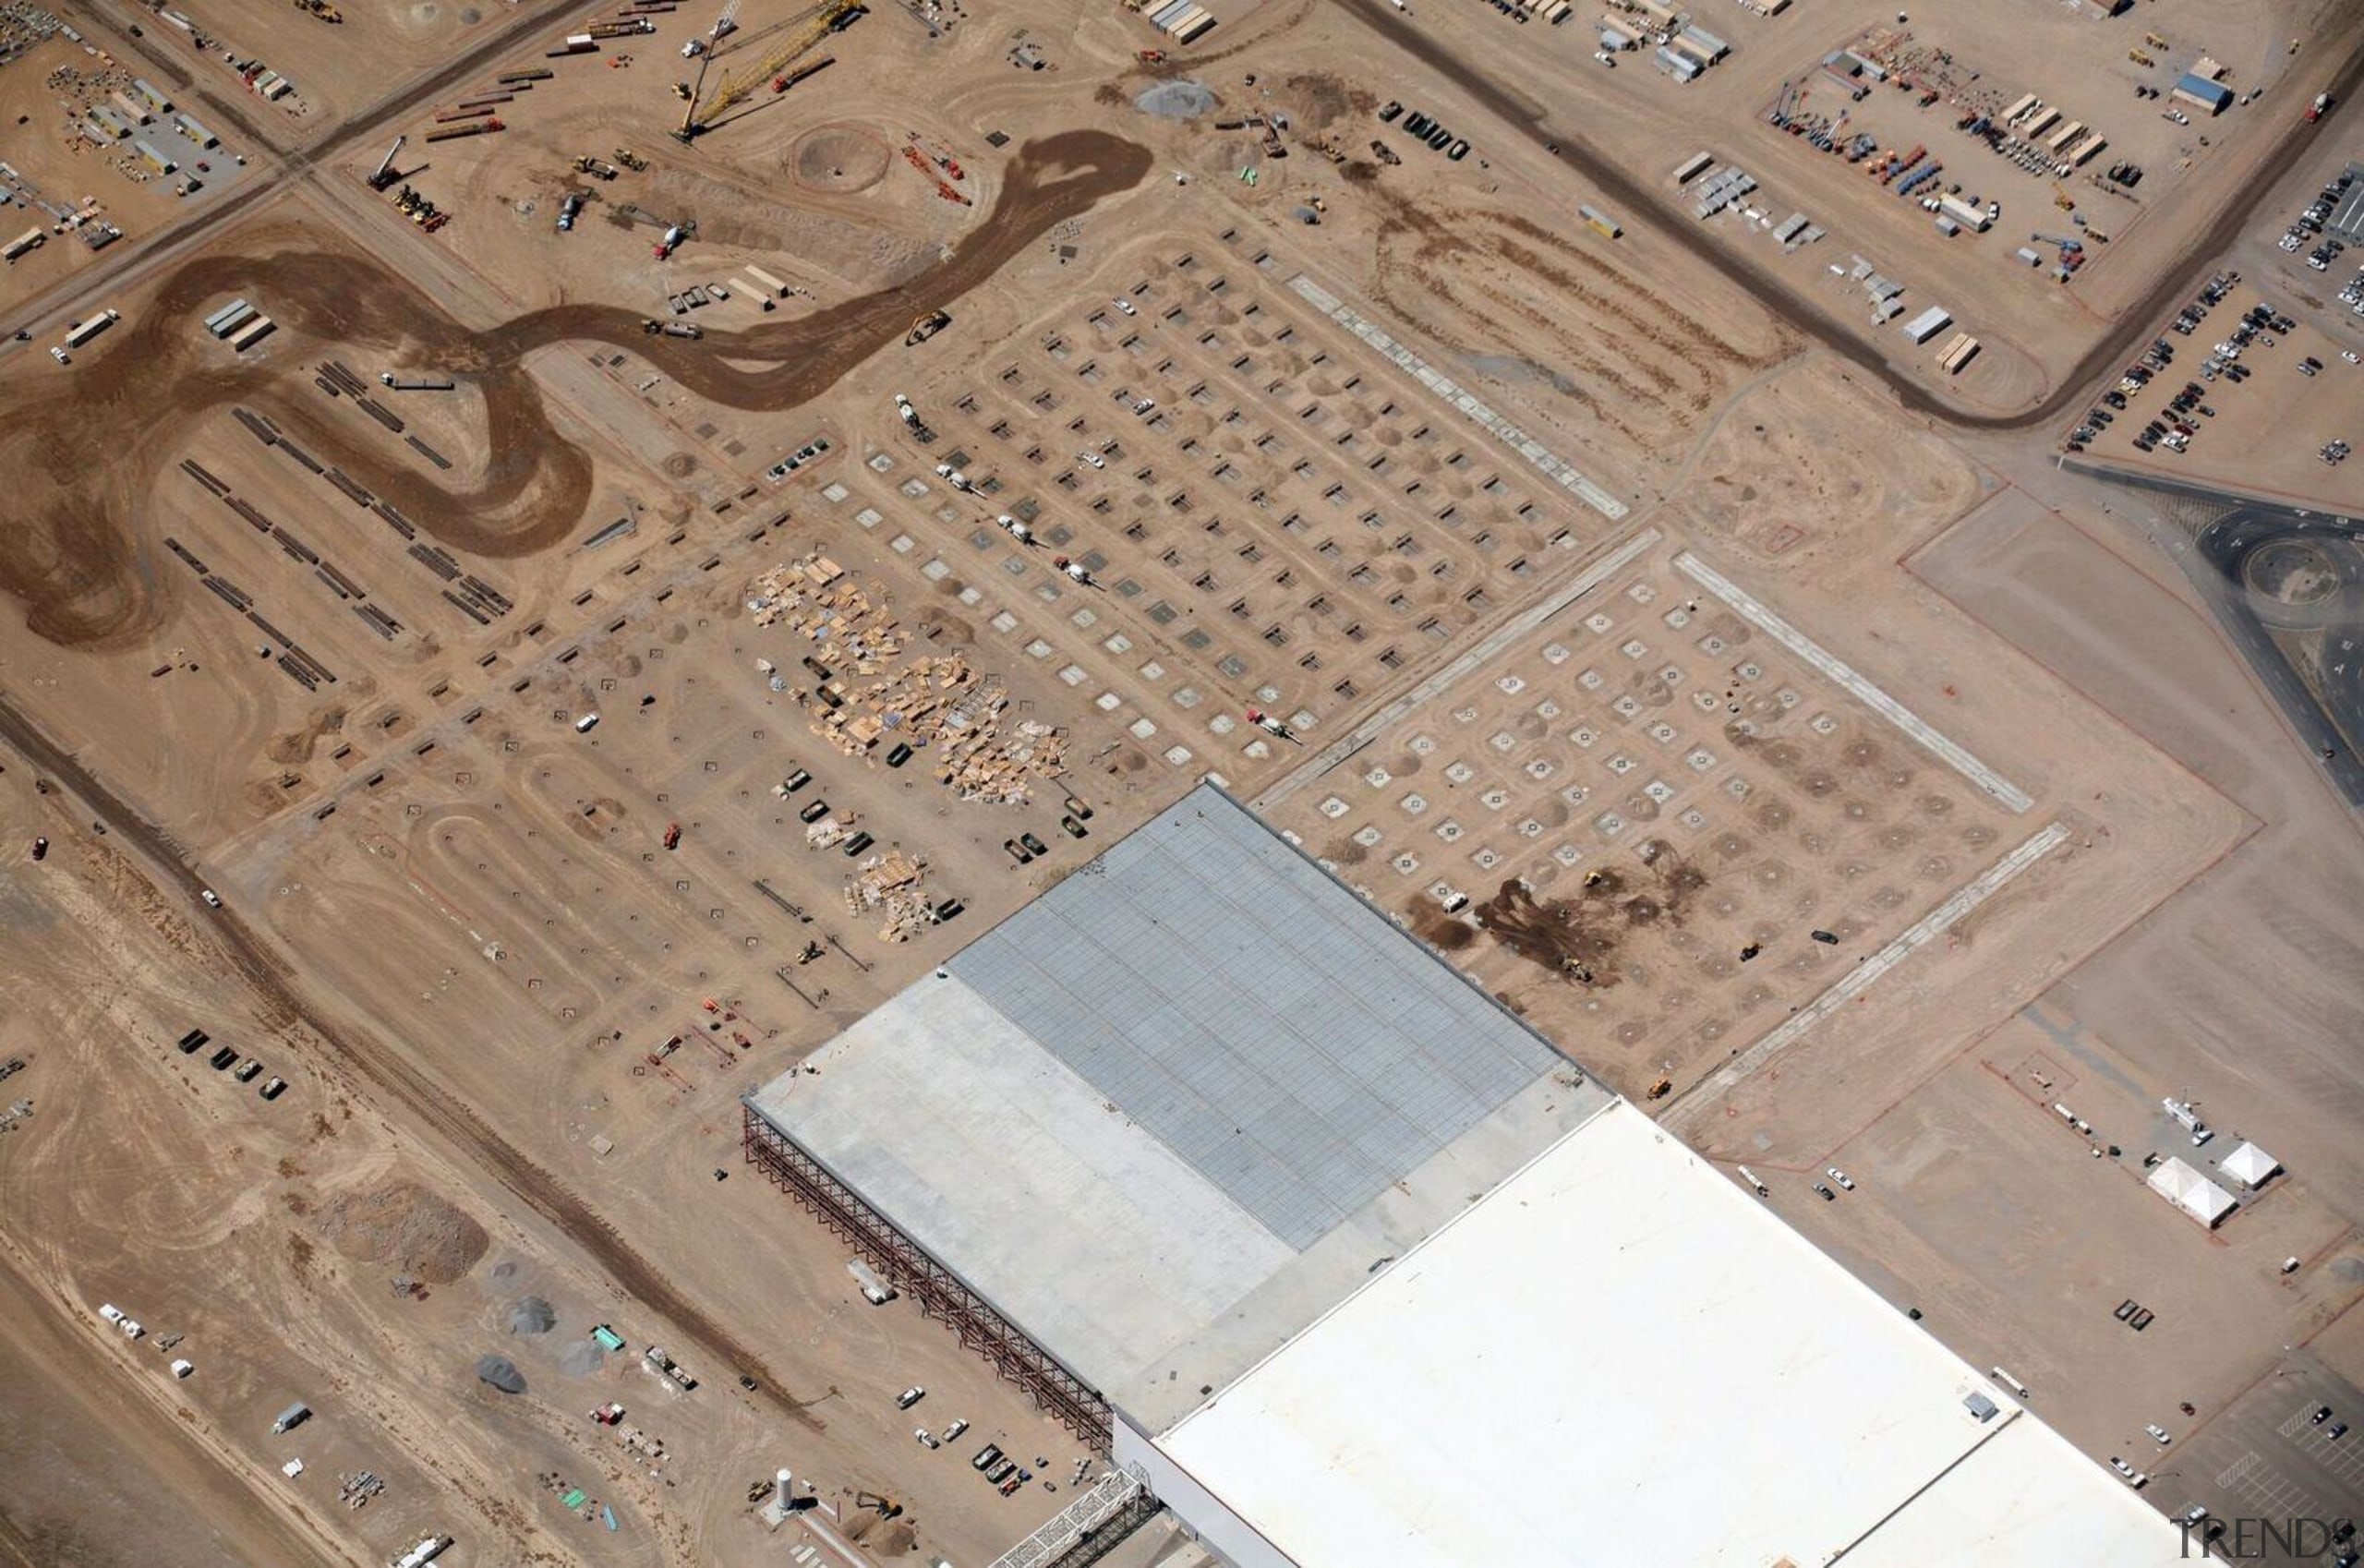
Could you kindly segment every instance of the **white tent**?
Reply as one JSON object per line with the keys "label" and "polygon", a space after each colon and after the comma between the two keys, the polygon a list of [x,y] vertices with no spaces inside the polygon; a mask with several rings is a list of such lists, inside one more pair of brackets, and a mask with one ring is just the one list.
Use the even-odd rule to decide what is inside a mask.
{"label": "white tent", "polygon": [[2235,1198],[2178,1158],[2169,1158],[2154,1168],[2148,1179],[2149,1187],[2205,1227],[2212,1229],[2237,1206]]}
{"label": "white tent", "polygon": [[2261,1188],[2282,1169],[2278,1162],[2252,1142],[2245,1141],[2221,1163],[2220,1168],[2223,1173],[2252,1189]]}

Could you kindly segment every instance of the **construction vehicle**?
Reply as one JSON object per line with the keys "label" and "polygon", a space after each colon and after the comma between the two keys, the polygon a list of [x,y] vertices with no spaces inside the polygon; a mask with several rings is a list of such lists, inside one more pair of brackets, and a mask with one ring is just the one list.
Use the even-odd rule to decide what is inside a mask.
{"label": "construction vehicle", "polygon": [[2145,44],[2153,48],[2164,50],[2170,47],[2166,40],[2154,32],[2146,31],[2144,38]]}
{"label": "construction vehicle", "polygon": [[615,148],[613,153],[615,161],[625,168],[637,172],[645,172],[648,166],[647,161],[629,149],[621,146]]}
{"label": "construction vehicle", "polygon": [[656,259],[661,260],[668,259],[690,235],[690,228],[681,224],[674,224],[668,227],[653,252]]}
{"label": "construction vehicle", "polygon": [[613,165],[588,155],[576,157],[573,165],[577,172],[603,180],[611,181],[618,177],[619,170]]}
{"label": "construction vehicle", "polygon": [[1369,144],[1371,151],[1382,164],[1390,166],[1400,166],[1402,160],[1384,141],[1374,139]]}
{"label": "construction vehicle", "polygon": [[947,312],[939,309],[923,315],[915,320],[904,341],[906,346],[915,346],[927,341],[950,323],[951,319]]}
{"label": "construction vehicle", "polygon": [[883,1519],[892,1519],[899,1516],[903,1510],[901,1506],[889,1498],[866,1491],[858,1491],[856,1495],[857,1505],[874,1511]]}
{"label": "construction vehicle", "polygon": [[336,6],[324,0],[291,0],[296,8],[303,10],[326,22],[340,25],[344,18]]}
{"label": "construction vehicle", "polygon": [[1137,56],[1140,64],[1149,65],[1156,65],[1164,63],[1166,55],[1164,51],[1154,49],[1144,49],[1137,52]]}
{"label": "construction vehicle", "polygon": [[669,851],[677,849],[681,834],[681,828],[679,822],[669,824],[662,838],[662,847]]}
{"label": "construction vehicle", "polygon": [[955,188],[936,174],[928,158],[916,146],[908,144],[903,148],[903,154],[911,166],[932,184],[939,197],[960,205],[972,205],[971,199]]}
{"label": "construction vehicle", "polygon": [[2333,100],[2329,91],[2317,95],[2305,114],[2305,122],[2310,124],[2319,122],[2331,106]]}
{"label": "construction vehicle", "polygon": [[747,100],[759,87],[780,78],[790,66],[834,30],[839,30],[865,9],[861,0],[823,0],[778,41],[768,45],[755,61],[743,69],[730,73],[710,95],[701,97],[706,66],[712,60],[712,50],[702,61],[697,86],[676,89],[688,103],[675,136],[686,143],[713,126],[719,116]]}
{"label": "construction vehicle", "polygon": [[2156,62],[2153,57],[2139,49],[2129,49],[2128,58],[2134,63],[2147,67],[2155,66]]}
{"label": "construction vehicle", "polygon": [[383,191],[398,178],[392,167],[394,158],[407,142],[406,135],[399,135],[365,183],[374,191]]}
{"label": "construction vehicle", "polygon": [[[691,323],[663,322],[651,319],[644,319],[641,329],[648,335],[664,335],[694,341],[702,337],[702,328]],[[665,848],[671,849],[674,845],[669,841]]]}

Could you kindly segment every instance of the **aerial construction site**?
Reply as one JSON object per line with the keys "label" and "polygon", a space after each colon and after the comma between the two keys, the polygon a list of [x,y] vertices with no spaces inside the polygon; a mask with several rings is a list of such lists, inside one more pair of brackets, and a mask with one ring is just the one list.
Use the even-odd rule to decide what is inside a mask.
{"label": "aerial construction site", "polygon": [[[2364,6],[2346,0],[1976,0],[1907,13],[1863,0],[10,0],[0,11],[0,1563],[1258,1565],[1809,1561],[1931,1562],[1903,1500],[1974,1486],[2053,1499],[1960,1562],[2165,1562],[2273,1525],[2271,1561],[2352,1563],[2364,1492]],[[1599,1477],[1627,1453],[1672,1491],[1622,1504],[1731,1526],[1660,1540],[1515,1474],[1530,1449]],[[1846,1427],[1851,1389],[1935,1402],[1926,1442]],[[1704,1461],[1703,1415],[1750,1457]]]}

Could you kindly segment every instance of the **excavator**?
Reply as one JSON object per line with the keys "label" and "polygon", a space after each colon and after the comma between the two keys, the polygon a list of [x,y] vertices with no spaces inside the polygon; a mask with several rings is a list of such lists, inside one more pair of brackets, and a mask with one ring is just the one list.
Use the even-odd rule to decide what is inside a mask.
{"label": "excavator", "polygon": [[950,323],[951,319],[947,312],[939,309],[922,315],[915,320],[904,341],[906,346],[915,346],[925,342]]}
{"label": "excavator", "polygon": [[677,84],[676,91],[688,104],[675,137],[686,143],[712,126],[719,116],[745,101],[760,88],[781,78],[790,65],[833,31],[840,30],[866,9],[861,0],[826,0],[800,16],[790,30],[764,47],[754,62],[730,73],[710,95],[701,96],[706,66],[714,56],[711,49],[702,57],[697,87]]}
{"label": "excavator", "polygon": [[342,12],[327,0],[291,0],[295,7],[308,12],[324,21],[334,24],[343,23]]}

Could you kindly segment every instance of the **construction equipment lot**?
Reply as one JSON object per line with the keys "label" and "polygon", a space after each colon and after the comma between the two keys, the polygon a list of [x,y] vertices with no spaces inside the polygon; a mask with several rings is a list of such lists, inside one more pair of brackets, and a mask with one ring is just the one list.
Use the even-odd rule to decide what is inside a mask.
{"label": "construction equipment lot", "polygon": [[[554,58],[596,14],[344,7],[343,22],[242,4],[203,25],[263,39],[306,107],[253,98],[215,50],[190,79],[271,133],[240,210],[157,245],[152,213],[107,253],[54,238],[10,274],[36,336],[5,346],[0,462],[18,500],[0,645],[0,890],[20,1008],[0,1030],[32,1107],[0,1134],[11,1399],[0,1516],[25,1536],[116,1555],[381,1562],[439,1530],[459,1562],[989,1561],[1070,1498],[1079,1443],[904,1301],[865,1304],[838,1245],[744,1167],[737,1104],[1210,774],[1610,1084],[1635,1097],[1963,1353],[2005,1363],[2098,1459],[2185,1399],[2212,1415],[2300,1340],[2350,1379],[2363,1170],[2340,1130],[2361,1093],[2334,1044],[2357,1019],[2353,826],[2110,498],[2051,466],[2060,422],[1978,435],[1930,414],[1931,368],[1879,332],[1871,366],[1734,280],[1731,250],[1852,322],[1861,296],[1820,269],[1861,250],[1991,343],[1945,395],[2004,419],[2039,406],[2254,164],[2346,36],[2284,5],[2245,6],[2204,41],[2266,93],[2174,180],[2147,142],[2146,209],[2065,289],[1762,122],[1773,86],[1886,16],[1866,6],[1711,19],[1737,52],[1693,85],[1587,59],[1586,29],[1412,19],[1546,103],[1582,78],[1587,148],[1672,200],[1675,162],[1711,146],[1831,231],[1798,254],[1625,204],[1343,6],[1250,10],[1166,63],[1139,17],[1041,6],[932,28],[897,6],[816,35],[817,9],[749,10],[704,67],[680,52],[715,19],[681,9]],[[2290,1172],[2212,1235],[2141,1189],[2162,1095],[2270,1141]],[[1981,78],[2041,90],[2140,34],[2031,6],[2024,30],[1979,29]],[[826,1505],[767,1528],[749,1488],[785,1465]],[[2030,1088],[2034,1060],[2082,1114],[2130,1152],[2097,1159]],[[1048,1465],[1006,1498],[964,1465],[984,1441]],[[2254,395],[2211,434],[2261,448],[2289,405]],[[163,1489],[190,1504],[186,1534],[93,1501]],[[1412,143],[1388,101],[1432,114],[1473,144],[1463,159]],[[498,93],[501,130],[433,143],[466,99]],[[668,134],[759,62],[748,96],[686,143]],[[1188,76],[1218,102],[1192,118],[1132,106]],[[273,330],[236,349],[204,320],[242,299]],[[44,350],[102,304],[123,319],[58,366]],[[2163,0],[2141,26],[2200,40],[2192,6]],[[145,73],[176,31],[106,41]],[[640,1360],[656,1344],[703,1385],[677,1392]],[[1863,1188],[1826,1204],[1808,1187],[1833,1162]],[[2131,1295],[2160,1314],[2140,1337],[2107,1314]],[[374,103],[373,54],[417,72]],[[1580,200],[1615,211],[1622,237],[1566,219]],[[1945,116],[1879,88],[1899,127]],[[146,1344],[108,1329],[101,1302],[145,1318]],[[235,1062],[174,1049],[195,1026]],[[1019,30],[1057,71],[1010,62]]]}

